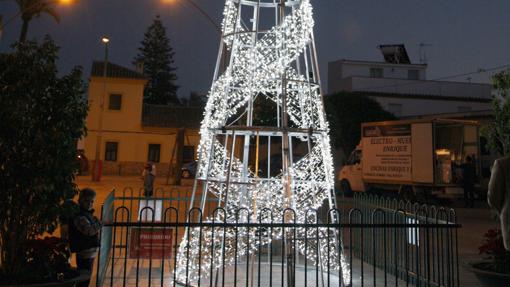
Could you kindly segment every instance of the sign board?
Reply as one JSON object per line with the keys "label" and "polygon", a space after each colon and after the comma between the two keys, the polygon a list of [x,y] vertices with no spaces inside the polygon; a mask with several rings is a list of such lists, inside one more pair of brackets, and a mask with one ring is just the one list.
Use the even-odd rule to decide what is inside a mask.
{"label": "sign board", "polygon": [[405,124],[403,125],[377,126],[363,126],[363,138],[362,142],[363,148],[363,178],[369,180],[383,180],[400,181],[404,182],[412,180],[412,155],[411,132],[411,124]]}
{"label": "sign board", "polygon": [[[419,229],[414,227],[412,228],[407,228],[407,236],[408,244],[417,246],[421,245],[420,244],[419,238],[420,239]],[[419,224],[419,221],[415,219],[411,218],[406,218],[406,223],[409,224]]]}
{"label": "sign board", "polygon": [[153,212],[154,214],[154,222],[160,222],[162,218],[163,201],[161,200],[144,199],[139,201],[139,207],[138,216],[137,220],[140,220],[144,222],[151,222],[152,220]]}
{"label": "sign board", "polygon": [[129,258],[134,259],[140,258],[141,259],[164,259],[170,259],[172,255],[172,248],[173,239],[172,241],[173,229],[149,228],[133,228],[131,232],[129,248]]}

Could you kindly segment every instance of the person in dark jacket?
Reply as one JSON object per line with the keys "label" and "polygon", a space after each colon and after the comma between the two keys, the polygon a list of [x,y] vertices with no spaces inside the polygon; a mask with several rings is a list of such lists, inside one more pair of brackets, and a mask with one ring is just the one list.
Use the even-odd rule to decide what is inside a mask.
{"label": "person in dark jacket", "polygon": [[152,197],[153,195],[154,182],[156,174],[155,173],[155,166],[150,162],[148,162],[144,167],[143,173],[142,174],[142,178],[144,182],[144,196],[147,197]]}
{"label": "person in dark jacket", "polygon": [[464,191],[464,195],[465,203],[466,207],[474,207],[474,188],[476,177],[476,169],[473,163],[472,157],[468,156],[466,158],[466,162],[461,166],[462,170],[462,183]]}
{"label": "person in dark jacket", "polygon": [[[76,253],[76,264],[79,270],[86,270],[92,273],[93,262],[97,254],[98,248],[100,244],[99,238],[99,234],[101,227],[100,221],[93,215],[94,211],[93,206],[96,195],[95,191],[89,188],[85,188],[80,191],[78,203],[80,210],[76,216],[75,215],[69,225],[69,240],[71,251]],[[89,286],[90,280],[77,284],[78,287]]]}
{"label": "person in dark jacket", "polygon": [[507,251],[510,252],[510,157],[498,158],[494,163],[489,184],[487,197],[489,205],[496,210],[499,216],[503,239],[504,246]]}

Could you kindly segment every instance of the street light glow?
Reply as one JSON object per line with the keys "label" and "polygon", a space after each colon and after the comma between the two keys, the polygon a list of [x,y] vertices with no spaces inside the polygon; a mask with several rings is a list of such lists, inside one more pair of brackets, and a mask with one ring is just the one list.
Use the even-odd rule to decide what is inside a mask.
{"label": "street light glow", "polygon": [[[1,20],[0,23],[0,35],[3,29],[4,30],[7,25],[12,22],[19,16],[26,12],[35,7],[39,2],[34,2],[33,4],[29,5],[22,9],[16,14],[10,18],[8,19],[2,24]],[[67,5],[74,4],[75,1],[78,1],[76,0],[52,0],[54,1],[49,1],[48,4],[56,4]],[[1,3],[3,1],[1,0],[0,0]]]}
{"label": "street light glow", "polygon": [[110,39],[109,38],[105,36],[105,37],[102,38],[102,42],[106,44],[109,43]]}
{"label": "street light glow", "polygon": [[220,35],[221,33],[221,28],[210,15],[195,2],[195,0],[160,0],[162,4],[175,5],[173,4],[180,2],[178,1],[182,1],[181,4],[186,3],[190,5],[206,18],[213,26],[218,32]]}

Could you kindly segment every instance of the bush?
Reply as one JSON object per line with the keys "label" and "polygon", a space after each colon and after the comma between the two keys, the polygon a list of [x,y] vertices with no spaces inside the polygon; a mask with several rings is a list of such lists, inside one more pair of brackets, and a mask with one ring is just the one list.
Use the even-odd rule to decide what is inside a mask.
{"label": "bush", "polygon": [[485,240],[483,244],[479,248],[479,253],[487,256],[487,258],[491,261],[478,266],[479,267],[486,270],[501,273],[510,274],[510,252],[506,251],[504,246],[502,233],[500,229],[491,229],[486,232],[484,236]]}
{"label": "bush", "polygon": [[71,254],[67,243],[59,238],[55,237],[46,237],[43,239],[36,239],[27,241],[25,246],[26,262],[23,272],[24,275],[23,280],[24,283],[35,283],[60,281],[78,276],[79,272],[71,268],[69,261]]}
{"label": "bush", "polygon": [[75,67],[70,74],[59,77],[56,62],[58,58],[58,48],[50,38],[46,37],[42,43],[26,42],[14,46],[14,52],[9,54],[0,54],[0,185],[1,194],[0,207],[0,275],[4,281],[20,281],[29,263],[27,247],[32,240],[47,232],[52,233],[56,228],[63,209],[61,205],[66,199],[72,199],[78,189],[74,183],[74,175],[79,166],[76,160],[76,143],[85,133],[84,123],[87,112],[87,105],[83,96],[83,86],[81,69]]}
{"label": "bush", "polygon": [[510,102],[508,99],[508,93],[510,89],[510,70],[506,70],[496,74],[492,77],[493,87],[497,94],[492,101],[494,119],[482,127],[482,134],[487,138],[489,149],[493,152],[503,156],[510,155]]}

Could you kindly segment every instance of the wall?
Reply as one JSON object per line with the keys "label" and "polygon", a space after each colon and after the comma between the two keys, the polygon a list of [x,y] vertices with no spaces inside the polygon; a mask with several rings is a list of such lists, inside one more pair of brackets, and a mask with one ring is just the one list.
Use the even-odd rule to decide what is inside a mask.
{"label": "wall", "polygon": [[370,77],[370,68],[379,68],[383,70],[383,78],[408,79],[408,70],[419,70],[419,80],[426,80],[425,73],[425,69],[423,66],[407,65],[395,65],[384,63],[377,63],[357,64],[343,63],[341,71],[340,78],[345,78],[353,76],[359,76]]}
{"label": "wall", "polygon": [[351,77],[371,77],[370,72],[370,68],[379,68],[383,70],[383,78],[400,79],[408,79],[408,70],[418,70],[418,80],[426,80],[426,65],[404,64],[395,64],[379,62],[339,60],[328,64],[328,90],[329,94],[343,90],[347,90],[340,83],[343,79]]}
{"label": "wall", "polygon": [[[103,114],[102,137],[100,148],[100,159],[104,161],[106,142],[118,142],[117,158],[116,162],[108,161],[103,163],[103,174],[110,175],[140,175],[148,158],[148,144],[160,144],[160,163],[156,164],[158,176],[166,176],[174,147],[178,128],[168,128],[146,127],[142,126],[142,108],[145,80],[107,78],[106,85],[106,95],[113,94],[122,94],[121,110],[108,110],[108,96],[105,97]],[[98,132],[100,109],[100,99],[104,92],[104,80],[100,77],[91,77],[88,91],[89,111],[86,122],[89,134],[82,140],[86,158],[90,161],[89,168],[93,167],[93,162],[95,158]],[[197,148],[199,141],[198,130],[187,129],[185,135],[185,145],[191,145]]]}
{"label": "wall", "polygon": [[[148,161],[148,148],[149,144],[161,144],[160,155],[160,162],[157,166],[158,176],[167,175],[158,172],[162,170],[167,171],[170,160],[174,151],[175,141],[178,129],[162,129],[156,131],[148,129],[141,132],[115,132],[113,131],[103,132],[100,159],[104,160],[106,142],[118,142],[117,162],[103,162],[103,174],[126,175],[137,175],[142,173],[144,163]],[[85,142],[85,154],[89,161],[93,161],[95,156],[97,132],[89,132]],[[190,145],[195,147],[195,157],[199,139],[198,130],[186,130],[185,137],[185,145]],[[176,157],[175,155],[172,162],[176,163]]]}
{"label": "wall", "polygon": [[[146,81],[142,80],[107,78],[106,87],[106,94],[104,91],[104,82],[103,78],[91,77],[89,84],[88,98],[89,106],[89,113],[87,119],[87,126],[89,130],[93,131],[98,129],[99,123],[100,105],[101,97],[104,96],[103,122],[102,126],[104,130],[114,130],[137,131],[141,131],[141,121],[143,93],[144,87]],[[122,103],[121,110],[108,110],[109,94],[122,94]]]}
{"label": "wall", "polygon": [[402,112],[401,117],[406,117],[430,114],[453,113],[458,112],[458,107],[470,107],[472,111],[485,110],[491,109],[491,102],[477,102],[455,101],[438,100],[428,99],[399,98],[383,97],[373,96],[373,98],[379,102],[384,109],[388,110],[390,103],[398,104],[402,104]]}
{"label": "wall", "polygon": [[435,81],[417,81],[409,80],[376,78],[358,77],[352,77],[342,81],[342,84],[351,91],[362,91],[386,93],[429,95],[435,95],[451,97],[465,97],[490,99],[492,87],[487,84],[477,84],[457,82]]}

